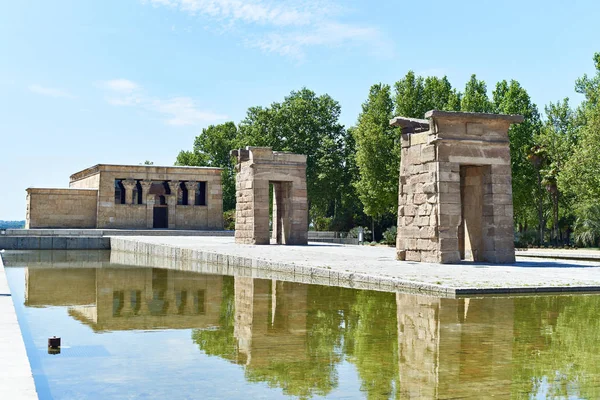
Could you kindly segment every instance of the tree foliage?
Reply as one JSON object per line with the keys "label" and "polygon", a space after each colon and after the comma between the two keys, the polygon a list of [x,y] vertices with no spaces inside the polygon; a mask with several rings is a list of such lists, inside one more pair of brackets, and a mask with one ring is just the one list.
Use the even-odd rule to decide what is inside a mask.
{"label": "tree foliage", "polygon": [[[280,102],[249,108],[244,119],[237,126],[232,122],[209,126],[195,139],[193,150],[180,152],[176,160],[178,165],[203,165],[223,168],[224,210],[233,209],[235,205],[234,170],[229,158],[230,149],[247,146],[268,146],[277,151],[287,151],[307,155],[307,182],[311,221],[325,229],[348,230],[357,224],[366,225],[366,215],[378,221],[382,232],[394,222],[396,213],[400,155],[398,131],[388,125],[394,115],[421,119],[430,109],[524,115],[524,122],[509,129],[515,223],[524,238],[536,235],[531,227],[536,227],[538,243],[542,244],[549,239],[559,241],[569,237],[575,218],[589,218],[589,211],[600,195],[600,161],[598,145],[600,141],[600,53],[595,53],[594,58],[596,73],[591,76],[584,75],[575,82],[575,91],[586,97],[579,107],[572,109],[567,99],[545,105],[543,117],[520,82],[503,80],[497,83],[489,97],[487,84],[473,73],[462,91],[453,88],[447,77],[422,77],[410,71],[392,86],[381,83],[371,86],[355,126],[347,129],[339,122],[341,105],[327,94],[319,95],[306,88],[292,92]],[[549,224],[552,229],[552,236],[547,236]],[[584,226],[582,219],[577,226]]]}
{"label": "tree foliage", "polygon": [[487,87],[485,82],[477,79],[474,73],[466,84],[464,93],[461,98],[461,111],[468,112],[477,112],[486,113],[493,112],[493,107],[487,95]]}
{"label": "tree foliage", "polygon": [[[533,104],[527,92],[518,82],[513,80],[509,82],[505,80],[497,83],[490,106],[495,113],[523,115],[524,123],[512,125],[509,130],[513,191],[513,199],[516,221],[525,224],[530,217],[536,214],[536,203],[531,202],[532,198],[539,199],[543,194],[536,183],[536,172],[528,157],[529,151],[534,144],[534,136],[540,128],[541,122],[537,106]],[[481,89],[486,87],[478,83],[473,76],[470,82],[471,86],[477,86]],[[489,101],[480,96],[481,108]],[[473,94],[472,98],[478,97]]]}
{"label": "tree foliage", "polygon": [[341,195],[339,183],[344,180],[345,147],[347,143],[347,132],[339,122],[341,108],[338,102],[326,94],[318,96],[311,90],[304,88],[298,91],[293,91],[280,103],[276,102],[267,107],[249,107],[246,117],[240,124],[240,141],[243,145],[272,147],[276,151],[286,151],[307,155],[307,181],[308,197],[312,216],[323,216],[335,209],[336,202],[340,201]]}
{"label": "tree foliage", "polygon": [[391,90],[389,85],[377,84],[371,87],[368,100],[362,105],[362,112],[359,117],[357,126],[353,133],[356,144],[356,162],[360,172],[358,180],[355,185],[366,214],[374,218],[378,218],[388,213],[394,214],[397,208],[398,200],[398,175],[400,154],[398,132],[390,126],[389,122],[392,117],[393,105],[391,97]]}
{"label": "tree foliage", "polygon": [[224,211],[230,210],[235,208],[235,177],[234,166],[230,158],[229,151],[238,147],[239,142],[237,126],[232,122],[228,122],[218,125],[211,125],[207,128],[203,129],[201,134],[195,138],[192,151],[181,151],[178,155],[176,161],[176,165],[198,166],[205,166],[223,168],[222,176],[223,198],[223,207]]}

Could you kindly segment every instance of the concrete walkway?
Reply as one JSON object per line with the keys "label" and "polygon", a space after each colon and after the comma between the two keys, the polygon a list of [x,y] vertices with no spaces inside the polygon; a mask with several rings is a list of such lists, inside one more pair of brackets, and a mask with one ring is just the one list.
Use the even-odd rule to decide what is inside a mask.
{"label": "concrete walkway", "polygon": [[519,249],[516,253],[517,256],[527,257],[546,258],[570,260],[579,260],[596,261],[600,262],[600,251],[596,250],[582,249]]}
{"label": "concrete walkway", "polygon": [[[307,246],[268,246],[236,245],[233,238],[223,237],[113,237],[111,241],[112,253],[129,253],[139,257],[146,257],[145,262],[162,257],[177,263],[195,261],[223,265],[233,268],[240,267],[283,272],[297,276],[324,277],[330,279],[316,283],[333,284],[365,288],[419,291],[450,295],[464,295],[498,293],[566,292],[600,291],[600,262],[584,261],[572,261],[519,257],[514,265],[501,265],[465,263],[459,264],[434,264],[396,261],[394,248],[378,246],[348,246],[319,243],[311,243]],[[369,282],[372,287],[360,283]]]}
{"label": "concrete walkway", "polygon": [[1,255],[0,256],[0,367],[0,399],[9,399],[13,400],[28,399],[36,399],[38,398],[29,362],[17,318],[12,298],[10,292]]}

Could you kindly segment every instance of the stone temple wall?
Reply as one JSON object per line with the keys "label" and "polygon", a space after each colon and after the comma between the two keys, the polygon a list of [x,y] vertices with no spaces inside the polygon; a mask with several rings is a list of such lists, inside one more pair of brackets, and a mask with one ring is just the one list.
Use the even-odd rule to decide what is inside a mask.
{"label": "stone temple wall", "polygon": [[398,219],[397,256],[399,260],[446,263],[458,262],[462,260],[501,263],[510,263],[515,261],[513,235],[512,180],[508,130],[511,124],[521,122],[523,117],[517,116],[470,113],[433,111],[426,113],[426,121],[399,117],[392,120],[392,125],[400,127],[402,131]]}
{"label": "stone temple wall", "polygon": [[98,197],[98,191],[91,189],[58,189],[28,188],[27,193],[26,229],[41,228],[96,228],[96,213]]}

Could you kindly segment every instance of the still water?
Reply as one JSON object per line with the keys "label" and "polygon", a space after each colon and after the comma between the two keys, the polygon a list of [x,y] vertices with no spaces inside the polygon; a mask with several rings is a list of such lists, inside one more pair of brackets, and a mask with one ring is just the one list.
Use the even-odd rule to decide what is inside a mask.
{"label": "still water", "polygon": [[[280,281],[98,263],[62,262],[58,264],[8,260],[6,269],[40,399],[79,399],[320,398],[474,399],[489,398],[512,399],[600,399],[600,296],[587,295],[565,296],[499,297],[452,299],[311,285]],[[56,335],[62,338],[61,354],[48,354],[47,338]]]}

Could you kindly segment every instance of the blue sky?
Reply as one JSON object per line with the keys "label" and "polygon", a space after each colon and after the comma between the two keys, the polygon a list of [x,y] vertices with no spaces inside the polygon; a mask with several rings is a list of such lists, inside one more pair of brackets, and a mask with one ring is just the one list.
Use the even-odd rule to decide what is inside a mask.
{"label": "blue sky", "polygon": [[595,1],[431,1],[427,2],[335,0],[328,1],[214,0],[22,0],[1,2],[0,11],[0,177],[4,183],[0,206],[0,219],[24,219],[26,187],[67,187],[70,174],[98,163],[139,164],[149,159],[158,165],[172,165],[179,150],[191,148],[195,136],[207,125],[232,120],[239,123],[248,107],[282,100],[289,92],[305,86],[320,94],[328,93],[342,105],[342,124],[353,125],[372,84],[380,82],[392,84],[411,70],[424,75],[447,75],[454,86],[462,88],[472,72],[487,82],[490,93],[497,80],[518,79],[539,107],[567,96],[579,103],[573,88],[575,79],[585,73],[593,73],[592,55],[600,50],[599,3]]}

